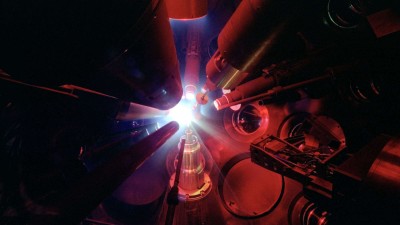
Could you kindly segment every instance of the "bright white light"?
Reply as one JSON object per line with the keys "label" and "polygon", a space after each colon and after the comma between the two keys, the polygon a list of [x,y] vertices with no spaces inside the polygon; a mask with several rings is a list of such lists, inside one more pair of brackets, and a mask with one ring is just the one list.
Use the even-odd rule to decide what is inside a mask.
{"label": "bright white light", "polygon": [[189,102],[183,101],[181,100],[176,106],[169,110],[169,112],[168,116],[173,120],[178,122],[179,124],[187,126],[190,125],[191,122],[193,118],[193,105],[188,103]]}
{"label": "bright white light", "polygon": [[231,90],[229,89],[221,89],[223,94],[226,94],[231,92]]}
{"label": "bright white light", "polygon": [[191,92],[186,92],[186,98],[189,100],[194,100],[195,98],[195,94]]}
{"label": "bright white light", "polygon": [[192,85],[186,85],[185,88],[185,98],[190,101],[194,100],[195,98],[195,94],[197,91],[197,90],[196,86]]}
{"label": "bright white light", "polygon": [[230,106],[230,109],[234,110],[232,111],[237,111],[241,108],[241,104],[237,104],[237,105]]}

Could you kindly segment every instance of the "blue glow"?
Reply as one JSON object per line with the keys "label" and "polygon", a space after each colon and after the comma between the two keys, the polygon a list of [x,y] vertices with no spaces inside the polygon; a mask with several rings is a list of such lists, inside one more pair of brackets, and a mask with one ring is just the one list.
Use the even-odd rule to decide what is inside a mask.
{"label": "blue glow", "polygon": [[184,29],[187,25],[191,24],[199,26],[203,26],[208,24],[208,17],[206,14],[205,16],[197,18],[189,19],[174,19],[170,18],[169,21],[171,26],[174,31],[175,34],[177,30]]}
{"label": "blue glow", "polygon": [[189,126],[192,121],[193,121],[194,117],[193,115],[194,111],[194,105],[193,101],[190,101],[186,99],[182,99],[177,105],[169,110],[167,117],[171,120],[177,121],[180,125],[185,126]]}
{"label": "blue glow", "polygon": [[207,21],[207,16],[208,14],[205,15],[200,17],[195,18],[183,19],[181,19],[169,18],[170,23],[181,22],[185,22],[194,23],[196,22],[201,23],[205,23],[206,19]]}

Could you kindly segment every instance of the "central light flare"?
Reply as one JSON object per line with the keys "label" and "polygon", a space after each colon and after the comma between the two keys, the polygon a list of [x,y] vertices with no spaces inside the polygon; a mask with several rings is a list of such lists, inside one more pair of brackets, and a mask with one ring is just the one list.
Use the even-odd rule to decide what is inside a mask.
{"label": "central light flare", "polygon": [[192,101],[183,98],[176,106],[170,109],[167,116],[172,120],[176,121],[182,126],[188,127],[193,120],[194,119],[194,115],[195,103]]}

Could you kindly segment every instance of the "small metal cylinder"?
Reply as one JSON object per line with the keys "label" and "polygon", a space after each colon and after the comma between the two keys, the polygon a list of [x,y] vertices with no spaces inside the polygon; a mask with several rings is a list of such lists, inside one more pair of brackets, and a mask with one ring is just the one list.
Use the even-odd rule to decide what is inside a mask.
{"label": "small metal cylinder", "polygon": [[201,25],[191,24],[188,29],[187,38],[188,42],[186,56],[185,61],[184,86],[184,93],[187,99],[194,99],[197,92],[197,86],[199,82],[199,77],[201,60],[200,47],[200,41],[201,31],[200,33]]}
{"label": "small metal cylinder", "polygon": [[276,83],[276,82],[273,76],[269,76],[265,77],[263,76],[258,78],[257,78],[236,87],[235,90],[229,93],[225,94],[221,97],[215,100],[214,103],[217,109],[219,109],[223,106],[230,103],[250,97],[260,93],[273,87]]}

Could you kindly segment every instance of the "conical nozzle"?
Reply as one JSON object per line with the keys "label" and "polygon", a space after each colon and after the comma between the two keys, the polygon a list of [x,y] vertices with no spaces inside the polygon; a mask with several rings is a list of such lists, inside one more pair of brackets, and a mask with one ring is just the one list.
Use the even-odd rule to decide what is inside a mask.
{"label": "conical nozzle", "polygon": [[200,188],[204,185],[204,165],[205,167],[204,158],[200,151],[200,145],[196,136],[195,136],[189,127],[185,132],[186,141],[183,155],[183,159],[180,177],[180,184],[179,186],[183,189],[191,191],[196,190]]}

